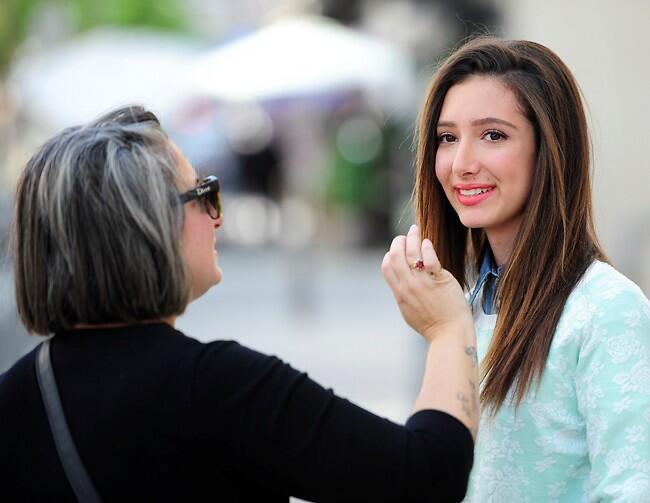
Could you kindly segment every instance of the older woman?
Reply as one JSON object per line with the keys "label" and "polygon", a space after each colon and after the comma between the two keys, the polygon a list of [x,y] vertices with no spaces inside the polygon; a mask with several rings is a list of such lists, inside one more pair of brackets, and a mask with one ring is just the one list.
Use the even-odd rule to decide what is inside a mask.
{"label": "older woman", "polygon": [[319,501],[451,501],[463,498],[472,461],[473,440],[478,418],[476,388],[475,342],[471,316],[458,283],[440,266],[430,241],[421,242],[417,227],[396,239],[381,266],[406,321],[428,341],[427,365],[414,411],[405,426],[394,424],[341,399],[281,361],[223,339],[204,345],[174,329],[174,321],[191,301],[219,282],[222,275],[215,249],[215,231],[222,223],[218,182],[213,176],[199,182],[192,167],[161,129],[155,115],[138,107],[120,109],[89,125],[65,130],[45,144],[26,166],[17,187],[13,242],[17,304],[22,321],[30,332],[55,335],[15,364],[0,382],[0,468],[3,480],[1,496],[10,500],[152,500],[287,501],[289,495]]}

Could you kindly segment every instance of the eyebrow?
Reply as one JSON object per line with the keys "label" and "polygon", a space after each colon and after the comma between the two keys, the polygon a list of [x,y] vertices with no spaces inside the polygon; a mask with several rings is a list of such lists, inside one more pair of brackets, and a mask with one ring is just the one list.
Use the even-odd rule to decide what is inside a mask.
{"label": "eyebrow", "polygon": [[[487,117],[472,121],[471,124],[473,126],[480,126],[490,124],[499,124],[508,126],[516,130],[518,129],[515,125],[505,120],[494,117]],[[449,121],[441,121],[437,123],[437,127],[456,127],[456,123]]]}

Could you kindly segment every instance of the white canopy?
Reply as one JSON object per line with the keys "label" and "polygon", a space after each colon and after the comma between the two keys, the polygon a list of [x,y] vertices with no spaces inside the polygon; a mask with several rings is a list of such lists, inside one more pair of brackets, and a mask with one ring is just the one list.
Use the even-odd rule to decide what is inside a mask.
{"label": "white canopy", "polygon": [[239,101],[258,101],[302,95],[319,94],[330,91],[362,89],[383,93],[388,97],[411,92],[414,79],[414,67],[409,55],[404,51],[382,40],[345,27],[324,18],[308,17],[280,21],[196,58],[189,75],[195,89],[210,96],[226,100]]}
{"label": "white canopy", "polygon": [[226,101],[258,101],[324,94],[332,92],[363,90],[378,97],[378,103],[386,105],[393,111],[401,111],[413,101],[414,65],[406,52],[382,40],[345,27],[325,18],[307,17],[280,21],[220,47],[202,53],[197,44],[177,36],[142,30],[100,28],[79,36],[60,45],[23,56],[15,65],[9,79],[9,84],[20,107],[26,115],[53,129],[86,122],[114,107],[132,103],[142,103],[164,117],[166,112],[171,112],[189,96],[202,95]]}
{"label": "white canopy", "polygon": [[45,123],[55,129],[88,121],[116,106],[135,103],[142,103],[157,113],[163,113],[169,110],[176,101],[187,95],[186,67],[198,50],[197,46],[180,37],[147,31],[110,29],[103,28],[92,31],[68,41],[61,45],[24,56],[15,66],[10,76],[10,84],[21,108],[27,115]]}

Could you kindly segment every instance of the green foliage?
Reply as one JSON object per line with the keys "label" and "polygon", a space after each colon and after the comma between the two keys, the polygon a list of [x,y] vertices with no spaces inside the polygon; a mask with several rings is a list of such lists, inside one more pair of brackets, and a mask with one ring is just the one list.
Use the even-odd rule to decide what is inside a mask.
{"label": "green foliage", "polygon": [[15,50],[29,34],[28,30],[32,27],[34,17],[42,7],[63,9],[71,21],[73,32],[79,32],[103,25],[132,26],[144,26],[168,31],[187,32],[189,28],[182,6],[181,0],[0,0],[0,76],[5,74]]}
{"label": "green foliage", "polygon": [[178,0],[68,0],[68,6],[78,29],[82,31],[100,25],[145,26],[174,31],[185,31],[187,27],[183,11]]}
{"label": "green foliage", "polygon": [[43,0],[0,0],[0,76],[4,74],[11,60],[12,55],[19,44],[25,38],[30,20],[34,12],[44,3]]}

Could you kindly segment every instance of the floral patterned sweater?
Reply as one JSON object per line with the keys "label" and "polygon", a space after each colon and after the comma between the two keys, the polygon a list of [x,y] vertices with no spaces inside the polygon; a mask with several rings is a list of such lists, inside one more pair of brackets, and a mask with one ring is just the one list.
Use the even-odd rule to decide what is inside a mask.
{"label": "floral patterned sweater", "polygon": [[[518,502],[650,502],[650,302],[638,287],[608,264],[596,261],[588,269],[569,297],[557,327],[539,387],[533,387],[517,410],[508,400],[494,417],[484,412],[475,450],[475,461],[465,502],[513,503]],[[473,306],[480,361],[484,358],[491,339],[497,315],[485,315],[479,301]]]}

